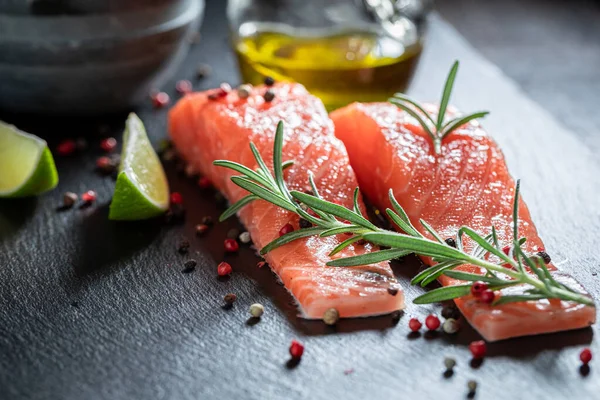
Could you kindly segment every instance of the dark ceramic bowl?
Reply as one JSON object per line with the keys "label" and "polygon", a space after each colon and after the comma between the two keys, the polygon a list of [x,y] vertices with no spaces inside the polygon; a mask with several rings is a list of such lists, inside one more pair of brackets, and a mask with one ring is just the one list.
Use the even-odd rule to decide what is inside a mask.
{"label": "dark ceramic bowl", "polygon": [[0,0],[0,108],[7,111],[49,114],[95,114],[121,111],[131,107],[146,99],[151,88],[160,87],[176,69],[189,49],[189,38],[198,30],[204,8],[204,0]]}

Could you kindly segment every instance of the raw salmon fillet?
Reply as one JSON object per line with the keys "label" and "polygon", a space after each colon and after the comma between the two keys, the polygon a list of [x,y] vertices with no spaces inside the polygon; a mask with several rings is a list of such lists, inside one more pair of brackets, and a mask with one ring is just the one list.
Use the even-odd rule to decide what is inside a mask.
{"label": "raw salmon fillet", "polygon": [[[333,125],[320,100],[309,94],[303,86],[296,84],[278,84],[271,88],[275,93],[275,99],[269,103],[264,100],[265,87],[255,88],[248,99],[241,99],[233,92],[217,100],[207,99],[213,91],[186,95],[169,113],[169,132],[176,147],[185,161],[209,178],[232,204],[249,193],[230,182],[230,177],[238,174],[228,169],[211,165],[217,159],[231,160],[255,169],[257,165],[248,144],[253,141],[269,168],[272,168],[273,146],[276,125],[281,119],[285,125],[283,160],[294,160],[295,164],[286,170],[285,178],[290,190],[309,191],[308,173],[312,171],[320,194],[328,200],[352,208],[353,191],[358,185],[343,144],[334,136]],[[269,252],[265,260],[298,302],[303,318],[321,318],[327,309],[336,307],[341,317],[355,317],[383,314],[402,309],[404,305],[403,293],[388,264],[384,263],[350,268],[327,267],[328,253],[347,236],[325,238],[311,237],[295,241]],[[248,230],[257,249],[261,248],[278,237],[280,229],[289,222],[298,230],[299,217],[261,199],[249,204],[239,212],[239,217]],[[372,251],[373,247],[368,244],[351,246],[336,256],[341,257],[357,255]]]}
{"label": "raw salmon fillet", "polygon": [[[512,210],[515,182],[509,173],[501,150],[476,121],[463,126],[444,139],[441,154],[436,156],[430,139],[417,121],[391,103],[377,103],[365,104],[355,103],[331,113],[337,135],[345,144],[363,193],[380,209],[392,208],[388,198],[390,188],[416,227],[425,235],[432,238],[419,223],[419,219],[425,220],[444,237],[454,237],[461,226],[468,225],[484,236],[490,233],[492,223],[497,229],[500,242],[506,244],[512,243]],[[523,302],[491,307],[468,296],[455,301],[465,317],[485,339],[492,341],[514,337],[586,327],[594,323],[596,317],[595,308],[571,302],[551,300]],[[535,254],[545,248],[522,197],[519,206],[519,235],[528,239],[522,248],[529,254]],[[558,272],[554,265],[547,266],[559,281],[574,289],[583,291],[581,285],[568,275]],[[464,283],[442,275],[440,281],[444,286]],[[462,266],[458,269],[473,273],[484,273],[478,266]],[[522,286],[503,290],[504,294],[522,292]],[[469,239],[465,241],[466,251],[472,250],[473,242]],[[426,263],[431,264],[431,259],[423,258]]]}

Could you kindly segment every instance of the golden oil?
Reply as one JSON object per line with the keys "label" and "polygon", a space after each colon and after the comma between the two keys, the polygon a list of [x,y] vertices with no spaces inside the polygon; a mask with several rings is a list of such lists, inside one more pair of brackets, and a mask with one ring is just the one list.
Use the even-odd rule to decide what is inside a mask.
{"label": "golden oil", "polygon": [[321,98],[329,111],[355,101],[367,102],[387,100],[393,93],[405,91],[414,71],[422,49],[420,40],[408,46],[392,38],[369,32],[347,32],[324,36],[294,36],[278,32],[254,30],[251,35],[241,36],[234,45],[238,59],[243,80],[253,84],[261,84],[266,76],[270,76],[277,80],[300,82],[313,94]]}

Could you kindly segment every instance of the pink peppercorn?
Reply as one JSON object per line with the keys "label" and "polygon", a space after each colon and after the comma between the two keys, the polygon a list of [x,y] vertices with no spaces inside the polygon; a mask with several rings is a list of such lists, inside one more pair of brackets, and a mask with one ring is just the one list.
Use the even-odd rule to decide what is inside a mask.
{"label": "pink peppercorn", "polygon": [[302,343],[301,343],[296,340],[292,340],[291,344],[289,348],[289,352],[292,358],[297,360],[301,358],[303,354],[304,350],[304,347]]}
{"label": "pink peppercorn", "polygon": [[409,327],[412,332],[416,332],[420,330],[422,326],[422,323],[416,318],[411,318],[409,321]]}
{"label": "pink peppercorn", "polygon": [[192,83],[188,80],[179,80],[176,84],[176,89],[178,93],[182,94],[186,94],[192,92]]}
{"label": "pink peppercorn", "polygon": [[84,201],[86,203],[91,203],[95,201],[97,197],[96,191],[90,190],[88,191],[87,191],[81,195],[82,201]]}
{"label": "pink peppercorn", "polygon": [[170,100],[170,98],[168,94],[164,92],[155,93],[152,97],[153,106],[156,108],[161,108],[169,104]]}
{"label": "pink peppercorn", "polygon": [[106,152],[110,152],[114,150],[117,145],[117,142],[115,138],[111,137],[102,140],[100,144],[101,149]]}
{"label": "pink peppercorn", "polygon": [[221,262],[218,266],[217,268],[218,276],[226,276],[231,275],[232,271],[232,268],[230,264],[226,262]]}
{"label": "pink peppercorn", "polygon": [[585,348],[581,351],[580,355],[580,359],[583,364],[586,365],[592,360],[592,353],[590,349],[589,348]]}
{"label": "pink peppercorn", "polygon": [[437,330],[440,326],[441,325],[440,321],[438,317],[434,315],[429,315],[426,319],[425,323],[426,327],[430,330]]}
{"label": "pink peppercorn", "polygon": [[57,147],[57,151],[58,155],[62,156],[66,156],[71,154],[74,153],[77,147],[75,141],[71,139],[69,139],[62,141]]}
{"label": "pink peppercorn", "polygon": [[174,192],[170,194],[170,203],[173,204],[178,205],[183,203],[183,199],[182,195],[178,192]]}
{"label": "pink peppercorn", "polygon": [[487,346],[485,342],[486,341],[480,340],[479,341],[475,341],[471,342],[469,346],[469,350],[470,350],[474,359],[479,359],[484,358],[487,352]]}
{"label": "pink peppercorn", "polygon": [[233,239],[227,238],[229,239],[225,239],[224,244],[225,250],[228,252],[237,252],[239,248],[239,245],[235,239]]}

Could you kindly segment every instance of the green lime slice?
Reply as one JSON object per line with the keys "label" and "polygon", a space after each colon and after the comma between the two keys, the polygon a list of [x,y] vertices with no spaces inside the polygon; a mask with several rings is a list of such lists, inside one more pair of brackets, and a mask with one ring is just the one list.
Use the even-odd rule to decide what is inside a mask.
{"label": "green lime slice", "polygon": [[0,121],[0,197],[26,197],[40,194],[56,187],[58,183],[58,175],[52,155],[45,141],[38,137],[19,130],[15,127]]}
{"label": "green lime slice", "polygon": [[161,163],[148,138],[143,124],[137,115],[131,113],[127,119],[123,139],[123,147],[116,185],[109,212],[109,220],[139,220],[151,218],[163,213],[169,208],[169,189],[167,179]]}

